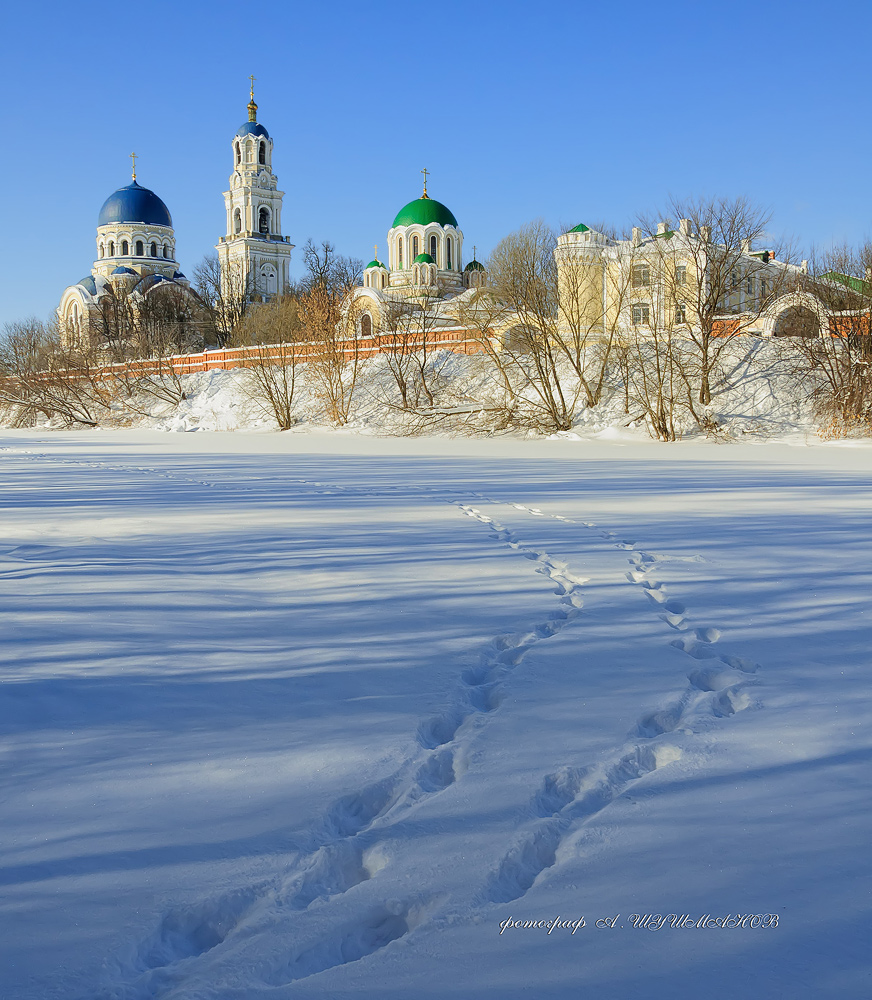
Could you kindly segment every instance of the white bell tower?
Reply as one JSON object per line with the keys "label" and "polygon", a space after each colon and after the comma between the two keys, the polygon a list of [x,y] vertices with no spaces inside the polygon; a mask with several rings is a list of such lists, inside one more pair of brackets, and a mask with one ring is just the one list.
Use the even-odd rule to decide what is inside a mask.
{"label": "white bell tower", "polygon": [[277,190],[277,177],[272,171],[273,142],[264,126],[257,122],[257,105],[254,101],[252,75],[248,119],[238,130],[232,141],[234,169],[229,181],[230,190],[224,193],[227,220],[226,233],[217,246],[221,268],[221,280],[226,294],[233,298],[243,295],[250,299],[267,300],[286,291],[289,285],[289,266],[293,245],[287,237],[281,235],[281,211],[284,192]]}

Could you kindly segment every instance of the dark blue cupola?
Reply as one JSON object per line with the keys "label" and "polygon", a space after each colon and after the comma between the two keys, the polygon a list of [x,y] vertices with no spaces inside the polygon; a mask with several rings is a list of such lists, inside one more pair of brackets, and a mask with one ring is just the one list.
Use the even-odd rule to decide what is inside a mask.
{"label": "dark blue cupola", "polygon": [[99,213],[98,226],[111,225],[122,223],[137,223],[172,228],[172,221],[169,211],[163,201],[152,191],[139,185],[134,178],[131,184],[116,191],[105,201]]}

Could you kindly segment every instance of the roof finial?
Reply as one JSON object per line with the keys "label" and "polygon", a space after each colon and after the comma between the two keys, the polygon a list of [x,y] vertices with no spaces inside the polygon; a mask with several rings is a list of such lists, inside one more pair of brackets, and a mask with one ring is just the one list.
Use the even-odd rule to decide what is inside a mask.
{"label": "roof finial", "polygon": [[424,176],[424,182],[422,198],[425,199],[429,199],[427,191],[427,177],[430,172],[425,168],[420,171]]}
{"label": "roof finial", "polygon": [[377,262],[378,260],[377,249],[377,245],[374,245],[374,258]]}
{"label": "roof finial", "polygon": [[477,260],[476,259],[476,247],[474,244],[473,249],[473,261]]}
{"label": "roof finial", "polygon": [[136,179],[136,164],[137,154],[134,152],[129,155],[132,160],[132,179],[135,183]]}
{"label": "roof finial", "polygon": [[252,122],[256,122],[256,115],[258,108],[257,104],[254,102],[253,87],[256,78],[252,75],[249,77],[250,81],[250,101],[248,105],[249,121]]}

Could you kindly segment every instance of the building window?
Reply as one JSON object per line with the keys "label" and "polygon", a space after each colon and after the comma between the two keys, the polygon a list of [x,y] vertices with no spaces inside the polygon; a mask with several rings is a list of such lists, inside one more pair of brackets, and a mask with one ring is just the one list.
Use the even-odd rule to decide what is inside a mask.
{"label": "building window", "polygon": [[101,243],[99,246],[99,257],[102,258],[104,257],[104,245]]}
{"label": "building window", "polygon": [[265,142],[261,141],[259,145],[259,151],[258,158],[259,164],[265,164]]}
{"label": "building window", "polygon": [[450,237],[446,237],[446,269],[451,270],[452,268],[452,241]]}
{"label": "building window", "polygon": [[399,237],[397,242],[398,260],[398,270],[404,270],[403,253],[403,238]]}
{"label": "building window", "polygon": [[109,241],[109,256],[114,258],[115,254],[115,245],[114,241]]}
{"label": "building window", "polygon": [[686,274],[687,270],[686,265],[676,265],[675,270],[675,282],[677,286],[682,286],[686,285],[687,279]]}
{"label": "building window", "polygon": [[372,321],[370,315],[366,313],[361,315],[360,328],[360,336],[368,338],[372,336]]}
{"label": "building window", "polygon": [[410,256],[411,256],[413,261],[420,254],[419,239],[416,234],[412,239],[412,248]]}
{"label": "building window", "polygon": [[150,246],[150,253],[151,257],[156,258],[158,255],[156,242],[152,242]]}
{"label": "building window", "polygon": [[434,262],[438,263],[437,256],[437,239],[436,235],[431,235],[430,240],[430,256],[433,258]]}
{"label": "building window", "polygon": [[731,274],[731,284],[733,289],[737,288],[739,284],[739,274],[734,270]]}
{"label": "building window", "polygon": [[765,298],[768,293],[768,281],[765,279],[761,279],[761,297]]}
{"label": "building window", "polygon": [[268,209],[262,207],[259,211],[258,228],[259,233],[265,235],[269,233],[269,213]]}
{"label": "building window", "polygon": [[238,141],[235,144],[235,155],[236,165],[240,164],[241,160],[241,156],[240,145]]}
{"label": "building window", "polygon": [[170,256],[169,247],[167,244],[164,244],[163,249],[163,257],[168,260]]}
{"label": "building window", "polygon": [[752,276],[748,276],[746,279],[746,293],[752,296],[754,292],[754,280]]}
{"label": "building window", "polygon": [[121,256],[129,256],[129,246],[128,241],[124,240],[121,244]]}
{"label": "building window", "polygon": [[238,207],[234,212],[234,233],[239,234],[242,228],[241,213]]}
{"label": "building window", "polygon": [[650,268],[646,265],[642,265],[633,268],[632,280],[632,284],[634,288],[650,286]]}
{"label": "building window", "polygon": [[686,307],[684,303],[677,303],[675,309],[675,324],[687,324]]}
{"label": "building window", "polygon": [[144,246],[143,241],[136,241],[136,256],[140,257],[144,256]]}
{"label": "building window", "polygon": [[632,321],[634,325],[648,325],[650,321],[649,305],[645,303],[639,303],[632,306]]}

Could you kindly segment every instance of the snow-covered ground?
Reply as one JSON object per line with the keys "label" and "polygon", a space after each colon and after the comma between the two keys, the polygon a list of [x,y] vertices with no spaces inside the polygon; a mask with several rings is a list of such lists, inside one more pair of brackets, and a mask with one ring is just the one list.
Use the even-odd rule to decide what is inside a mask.
{"label": "snow-covered ground", "polygon": [[504,998],[864,998],[870,996],[870,785],[872,685],[872,450],[868,442],[837,446],[658,444],[640,440],[383,439],[349,434],[167,434],[139,430],[64,433],[5,431],[0,436],[0,612],[2,616],[0,994],[5,1000],[329,998],[500,1000]]}

